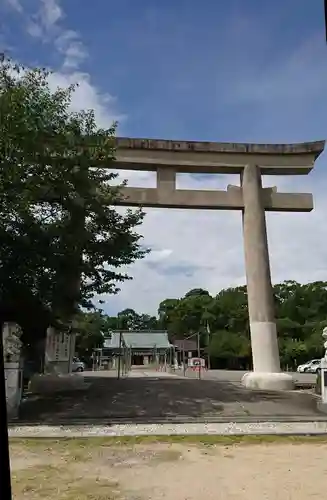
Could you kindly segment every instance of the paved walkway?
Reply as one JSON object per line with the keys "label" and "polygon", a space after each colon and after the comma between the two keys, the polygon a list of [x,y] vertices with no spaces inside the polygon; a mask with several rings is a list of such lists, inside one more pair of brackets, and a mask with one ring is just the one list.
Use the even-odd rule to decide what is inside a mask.
{"label": "paved walkway", "polygon": [[29,399],[22,405],[20,418],[21,424],[48,424],[46,425],[92,423],[93,425],[122,423],[155,424],[172,422],[177,423],[247,422],[306,421],[327,421],[327,415],[317,411],[317,399],[313,394],[296,391],[291,392],[253,391],[245,388],[238,383],[218,380],[198,380],[167,373],[141,369],[130,372],[129,377],[118,380],[109,376],[108,372],[95,372],[91,374],[85,372],[83,376],[88,383],[85,390],[64,392],[45,396],[35,396]]}

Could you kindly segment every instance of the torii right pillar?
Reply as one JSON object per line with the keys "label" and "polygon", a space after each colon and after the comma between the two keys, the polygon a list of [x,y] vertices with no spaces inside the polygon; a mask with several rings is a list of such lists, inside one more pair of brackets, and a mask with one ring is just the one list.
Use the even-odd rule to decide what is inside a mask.
{"label": "torii right pillar", "polygon": [[241,178],[244,205],[243,214],[243,228],[248,304],[253,365],[253,372],[247,373],[243,378],[244,386],[251,388],[286,390],[292,389],[294,383],[292,378],[289,374],[281,373],[276,324],[274,314],[274,300],[271,279],[265,214],[262,192],[261,173],[258,166],[249,164],[245,166]]}

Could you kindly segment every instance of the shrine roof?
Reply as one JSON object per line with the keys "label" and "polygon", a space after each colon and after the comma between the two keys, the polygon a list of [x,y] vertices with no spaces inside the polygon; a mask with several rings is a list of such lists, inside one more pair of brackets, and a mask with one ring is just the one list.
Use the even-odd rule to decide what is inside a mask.
{"label": "shrine roof", "polygon": [[123,332],[123,338],[125,343],[127,347],[141,349],[141,348],[154,349],[167,349],[171,347],[171,345],[169,341],[167,332],[149,331],[130,331],[126,332]]}
{"label": "shrine roof", "polygon": [[[142,349],[167,349],[171,347],[171,345],[169,341],[167,332],[163,331],[122,331],[122,345],[131,348]],[[104,348],[113,349],[119,348],[120,344],[120,331],[111,331],[107,337],[104,342]]]}

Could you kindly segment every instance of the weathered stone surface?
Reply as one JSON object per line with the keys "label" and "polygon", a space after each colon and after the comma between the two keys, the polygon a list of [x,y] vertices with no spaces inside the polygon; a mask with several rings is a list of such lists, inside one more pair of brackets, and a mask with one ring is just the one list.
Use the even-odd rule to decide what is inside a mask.
{"label": "weathered stone surface", "polygon": [[[122,197],[118,205],[169,208],[198,209],[221,210],[241,210],[244,208],[243,197],[241,188],[234,186],[228,186],[227,191],[219,190],[212,191],[208,190],[184,190],[182,189],[174,190],[171,183],[161,183],[158,188],[146,188],[126,187],[122,188]],[[313,209],[313,198],[311,194],[307,193],[278,193],[271,188],[265,188],[262,192],[264,207],[266,211],[309,212]]]}
{"label": "weathered stone surface", "polygon": [[294,382],[291,375],[284,373],[278,372],[280,373],[254,372],[250,372],[245,374],[242,380],[242,384],[248,389],[262,390],[277,391],[288,391],[294,389]]}
{"label": "weathered stone surface", "polygon": [[118,169],[153,171],[163,168],[171,168],[176,172],[203,173],[241,173],[245,165],[250,163],[259,166],[263,174],[272,175],[281,175],[308,174],[314,166],[314,162],[324,149],[324,141],[295,144],[250,144],[209,142],[175,141],[132,138],[119,138],[115,141],[117,146],[114,165]]}
{"label": "weathered stone surface", "polygon": [[314,153],[318,156],[323,150],[325,145],[325,141],[320,141],[300,143],[290,144],[264,144],[242,143],[211,142],[205,141],[184,141],[140,138],[118,137],[116,143],[117,148],[130,149],[143,149],[154,150],[177,151],[212,152],[238,153],[283,154],[295,154]]}

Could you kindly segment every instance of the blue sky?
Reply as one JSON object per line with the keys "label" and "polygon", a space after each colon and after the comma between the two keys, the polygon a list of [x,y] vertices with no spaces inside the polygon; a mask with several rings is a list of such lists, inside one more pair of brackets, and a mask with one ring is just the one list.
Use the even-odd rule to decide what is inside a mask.
{"label": "blue sky", "polygon": [[[61,30],[74,31],[78,36],[83,50],[89,54],[79,65],[79,69],[90,74],[94,85],[102,92],[109,92],[118,98],[120,112],[129,116],[121,131],[127,134],[191,139],[245,141],[285,141],[315,138],[322,132],[316,118],[308,125],[306,104],[310,101],[311,117],[317,113],[323,118],[319,99],[312,103],[312,94],[302,100],[298,115],[304,121],[297,127],[288,127],[290,119],[287,103],[289,99],[298,99],[300,81],[289,82],[282,90],[283,77],[281,73],[292,57],[312,57],[308,54],[313,44],[312,58],[327,57],[323,34],[323,1],[289,0],[277,2],[266,0],[205,0],[201,2],[190,0],[148,0],[92,1],[68,0],[59,2],[47,1],[48,5],[62,6],[62,18],[57,20]],[[13,55],[31,64],[45,64],[59,71],[65,55],[54,49],[57,32],[53,30],[39,37],[29,35],[27,17],[38,12],[42,3],[38,0],[20,1],[21,5],[28,5],[25,16],[10,7],[11,3],[18,4],[18,0],[3,0],[2,30]],[[281,126],[277,128],[266,119],[262,123],[262,101],[266,99],[265,92],[270,91],[269,78],[277,85],[271,94],[279,93],[280,105],[277,110]],[[302,82],[303,91],[311,86]],[[262,83],[264,87],[256,94],[257,89]],[[293,60],[293,64],[301,65],[301,61]]]}
{"label": "blue sky", "polygon": [[[267,0],[174,0],[141,0],[100,1],[84,2],[79,0],[0,0],[0,44],[15,59],[28,65],[50,66],[53,70],[52,84],[66,85],[73,81],[79,81],[81,85],[74,102],[75,107],[94,107],[100,123],[109,125],[113,118],[120,118],[120,135],[183,139],[252,142],[295,142],[326,138],[327,125],[327,47],[324,40],[323,0],[286,0],[274,2]],[[193,286],[202,286],[215,293],[222,287],[244,282],[244,267],[238,214],[223,213],[159,211],[151,210],[148,214],[142,230],[146,243],[155,248],[152,256],[130,268],[135,280],[124,286],[121,294],[108,300],[108,312],[128,307],[154,312],[159,301],[169,296],[180,296]],[[292,278],[306,281],[327,278],[325,249],[326,231],[322,223],[326,205],[324,191],[326,185],[325,158],[323,154],[314,173],[306,179],[278,180],[277,185],[289,190],[313,191],[316,199],[316,211],[307,215],[272,214],[268,216],[274,280]],[[224,177],[201,179],[185,175],[180,181],[184,187],[196,185],[225,185],[231,180]],[[151,176],[126,174],[132,185],[152,184]],[[315,242],[316,258],[308,262],[310,240]],[[199,226],[203,229],[201,252],[198,247],[199,236],[194,234]],[[277,179],[268,179],[268,184],[275,184]],[[302,237],[311,233],[312,239]]]}

